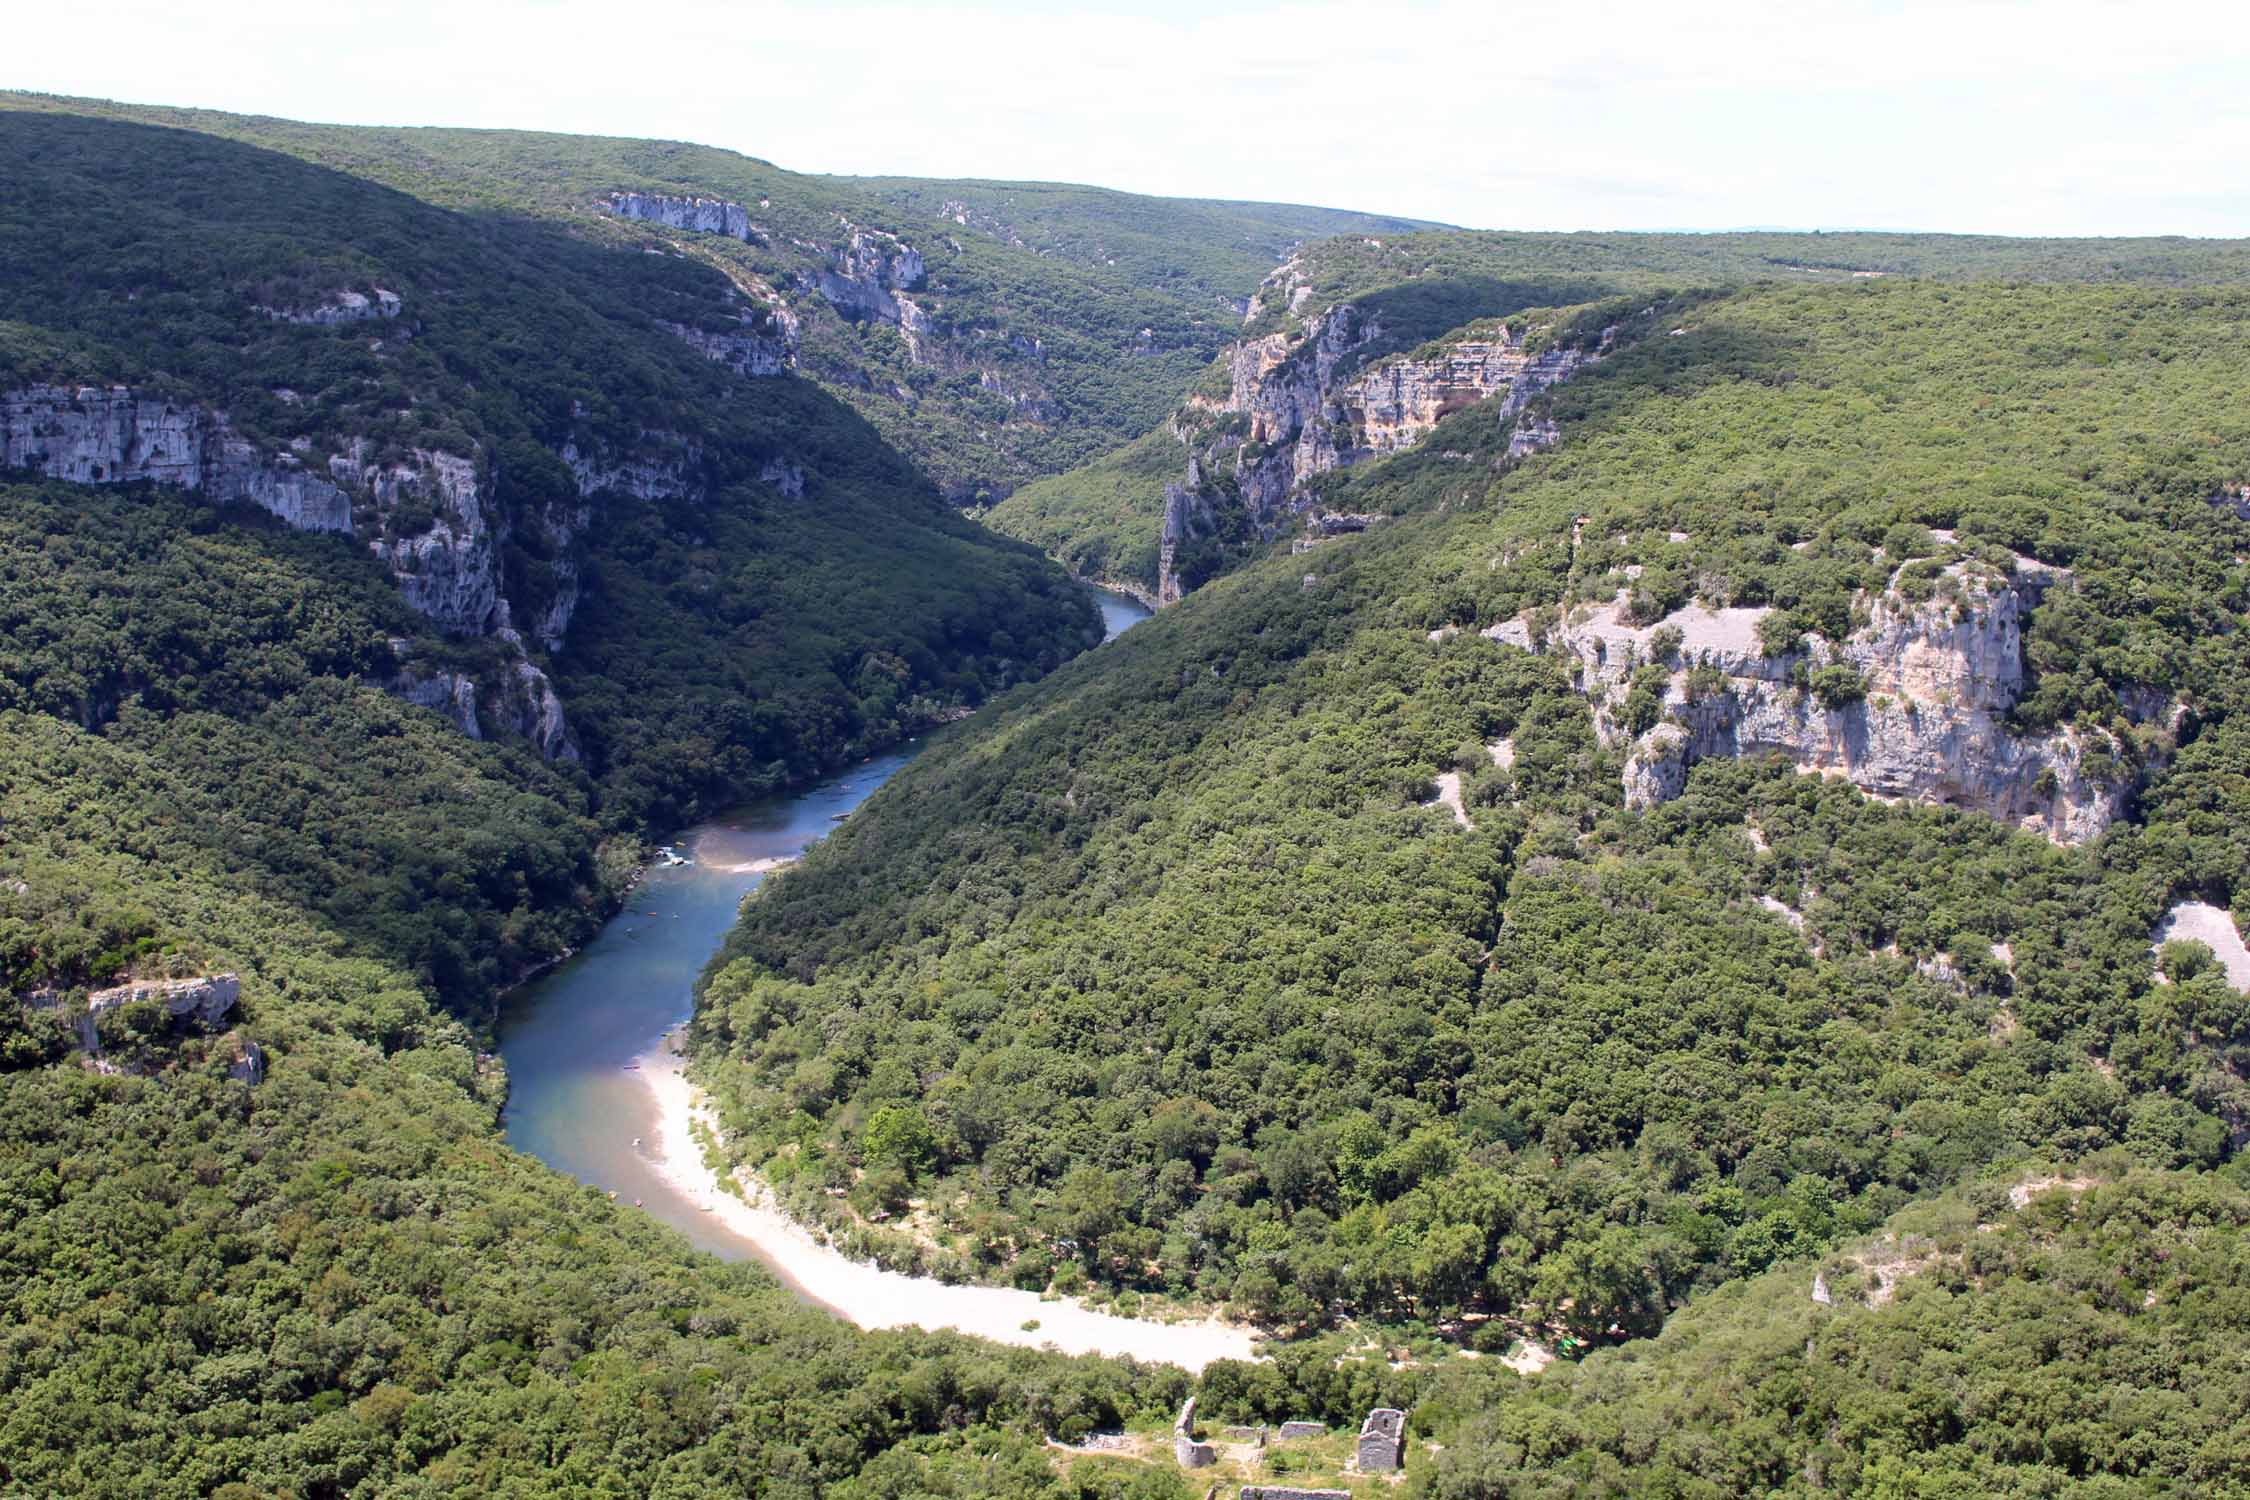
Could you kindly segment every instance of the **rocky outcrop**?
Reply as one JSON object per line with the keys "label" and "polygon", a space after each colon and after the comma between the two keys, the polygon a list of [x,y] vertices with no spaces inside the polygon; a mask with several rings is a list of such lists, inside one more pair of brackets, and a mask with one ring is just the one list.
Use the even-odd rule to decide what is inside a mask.
{"label": "rocky outcrop", "polygon": [[[508,516],[490,500],[495,479],[489,458],[425,449],[383,453],[361,438],[321,460],[308,438],[283,451],[261,451],[215,410],[127,386],[34,385],[0,395],[0,466],[90,485],[147,482],[185,489],[215,504],[254,504],[293,528],[358,536],[387,569],[410,606],[446,634],[503,639],[514,655],[499,680],[475,685],[459,674],[402,672],[387,685],[402,698],[443,714],[472,737],[495,732],[522,733],[552,758],[575,759],[577,752],[553,689],[526,653],[520,623],[549,651],[560,649],[580,599],[580,541],[593,519],[593,497],[616,491],[651,500],[699,495],[709,482],[702,449],[677,433],[645,429],[628,452],[566,442],[558,453],[580,491],[580,500]],[[547,562],[533,606],[519,616],[503,588],[501,560],[512,537],[531,541]],[[807,492],[803,468],[777,456],[765,462],[757,477],[792,499]]]}
{"label": "rocky outcrop", "polygon": [[657,325],[713,361],[748,379],[782,375],[796,367],[800,329],[798,318],[768,284],[733,267],[723,267],[732,285],[725,296],[724,324],[714,329],[660,321]]}
{"label": "rocky outcrop", "polygon": [[751,378],[782,375],[794,368],[796,355],[793,318],[787,326],[774,319],[761,324],[745,318],[735,328],[715,332],[667,322],[659,325],[709,359],[726,366],[736,374]]}
{"label": "rocky outcrop", "polygon": [[[456,454],[416,449],[405,459],[387,465],[368,461],[366,443],[355,441],[349,453],[330,458],[329,472],[371,503],[387,525],[370,542],[371,550],[384,562],[408,603],[442,630],[463,635],[487,635],[507,623],[507,609],[501,595],[498,557],[503,530],[488,511],[476,461]],[[392,530],[388,523],[409,508],[428,520],[408,535]]]}
{"label": "rocky outcrop", "polygon": [[1242,340],[1228,352],[1229,390],[1225,398],[1192,402],[1173,427],[1191,452],[1186,482],[1168,487],[1157,594],[1171,603],[1185,590],[1172,565],[1181,541],[1227,506],[1240,507],[1260,535],[1276,536],[1287,521],[1310,508],[1307,484],[1321,473],[1413,447],[1453,412],[1498,398],[1501,418],[1517,423],[1505,458],[1518,459],[1560,440],[1553,421],[1526,411],[1536,397],[1602,356],[1609,334],[1591,345],[1531,346],[1523,331],[1503,324],[1481,325],[1432,349],[1361,363],[1385,333],[1379,316],[1347,302],[1309,320],[1300,331]]}
{"label": "rocky outcrop", "polygon": [[398,293],[375,287],[371,296],[346,287],[332,292],[321,302],[310,307],[292,308],[258,305],[254,310],[272,319],[302,325],[327,326],[398,317],[404,302]]}
{"label": "rocky outcrop", "polygon": [[802,467],[793,462],[779,458],[766,460],[758,474],[759,481],[769,485],[788,498],[801,500],[805,495],[806,477]]}
{"label": "rocky outcrop", "polygon": [[[440,714],[470,739],[484,739],[489,729],[528,740],[549,760],[575,764],[581,757],[561,704],[544,672],[522,655],[523,640],[513,629],[502,629],[499,638],[517,653],[491,682],[482,687],[472,675],[454,670],[405,664],[384,686],[387,691],[407,702]],[[392,649],[404,651],[410,643],[394,639]]]}
{"label": "rocky outcrop", "polygon": [[928,315],[904,293],[920,288],[926,282],[926,269],[919,251],[885,232],[853,229],[848,241],[825,251],[829,264],[811,278],[810,287],[846,318],[887,322],[901,328],[918,363],[923,357],[916,338],[930,331]]}
{"label": "rocky outcrop", "polygon": [[[1868,622],[1839,642],[1810,641],[1780,655],[1766,655],[1759,636],[1766,609],[1685,609],[1642,626],[1627,618],[1626,594],[1606,606],[1579,606],[1552,623],[1530,614],[1485,629],[1486,637],[1571,658],[1572,677],[1595,704],[1596,728],[1605,743],[1627,747],[1627,804],[1642,808],[1680,795],[1692,764],[1711,757],[1782,753],[1805,771],[1842,776],[1877,799],[1969,808],[2069,845],[2094,838],[2119,815],[2131,787],[2106,731],[2066,727],[2029,737],[2013,735],[2005,720],[2025,687],[2021,636],[2028,608],[2065,575],[2025,559],[2012,576],[1980,562],[1955,562],[1925,598],[1910,597],[1895,586],[1862,602]],[[1633,677],[1651,665],[1661,672],[1660,721],[1636,733]],[[2106,774],[2092,775],[2087,764],[2099,750]]]}
{"label": "rocky outcrop", "polygon": [[717,234],[754,244],[765,244],[764,237],[751,225],[746,208],[740,203],[714,198],[628,191],[610,192],[606,208],[622,219],[652,223],[697,233]]}
{"label": "rocky outcrop", "polygon": [[169,1016],[176,1019],[191,1019],[206,1025],[217,1024],[240,999],[240,980],[232,972],[187,979],[135,981],[91,992],[87,1000],[88,1016],[97,1016],[110,1009],[143,1002],[160,1002]]}
{"label": "rocky outcrop", "polygon": [[[484,736],[478,714],[476,683],[468,674],[448,670],[426,669],[408,666],[402,669],[385,684],[385,690],[406,702],[439,713],[469,738],[481,740]],[[403,648],[406,642],[393,640],[393,651]]]}
{"label": "rocky outcrop", "polygon": [[[419,449],[384,461],[362,440],[327,458],[324,473],[308,467],[309,443],[287,452],[260,452],[215,411],[123,386],[75,387],[36,385],[0,396],[0,465],[80,483],[150,482],[189,490],[217,504],[251,503],[298,529],[367,536],[367,545],[391,573],[407,602],[440,629],[454,634],[503,636],[516,646],[520,659],[509,668],[498,725],[524,734],[551,756],[576,755],[552,689],[522,652],[500,584],[498,559],[507,534],[506,519],[492,512],[478,461],[458,454]],[[578,593],[571,546],[589,518],[583,509],[550,522],[555,593],[536,622],[545,645],[558,648]],[[389,685],[408,700],[438,710],[470,734],[482,732],[474,688],[455,673],[424,677],[406,672]],[[581,459],[571,466],[582,482],[675,492],[683,482],[674,467]]]}
{"label": "rocky outcrop", "polygon": [[569,730],[562,705],[543,670],[520,656],[511,665],[488,706],[492,721],[502,730],[528,740],[546,760],[575,764],[582,756]]}
{"label": "rocky outcrop", "polygon": [[297,529],[349,533],[353,530],[352,500],[336,483],[306,469],[295,454],[262,454],[215,412],[124,386],[76,386],[34,385],[0,395],[0,466],[80,483],[152,482],[196,491],[214,504],[245,503],[266,510]]}
{"label": "rocky outcrop", "polygon": [[565,442],[559,453],[582,495],[590,496],[615,490],[643,500],[678,498],[695,492],[701,485],[695,471],[704,458],[701,449],[678,433],[643,429],[640,448],[628,456],[585,450],[574,442]]}

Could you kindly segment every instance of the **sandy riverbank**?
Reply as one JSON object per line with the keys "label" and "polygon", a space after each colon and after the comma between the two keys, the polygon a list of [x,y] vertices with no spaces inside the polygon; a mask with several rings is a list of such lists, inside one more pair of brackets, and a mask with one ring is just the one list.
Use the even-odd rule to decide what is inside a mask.
{"label": "sandy riverbank", "polygon": [[758,858],[736,863],[725,863],[706,866],[717,873],[734,874],[770,874],[798,863],[795,856]]}
{"label": "sandy riverbank", "polygon": [[658,1115],[651,1157],[660,1175],[689,1201],[710,1211],[727,1229],[750,1241],[807,1295],[862,1328],[922,1327],[951,1329],[1010,1345],[1053,1348],[1071,1354],[1129,1355],[1198,1372],[1213,1360],[1253,1358],[1251,1329],[1210,1320],[1162,1324],[1095,1311],[1070,1300],[1043,1301],[1034,1293],[1008,1288],[948,1285],[852,1260],[815,1239],[807,1229],[778,1210],[754,1184],[745,1188],[752,1202],[723,1190],[696,1143],[690,1126],[699,1119],[710,1126],[698,1091],[686,1080],[669,1038],[642,1060],[639,1076],[654,1095]]}

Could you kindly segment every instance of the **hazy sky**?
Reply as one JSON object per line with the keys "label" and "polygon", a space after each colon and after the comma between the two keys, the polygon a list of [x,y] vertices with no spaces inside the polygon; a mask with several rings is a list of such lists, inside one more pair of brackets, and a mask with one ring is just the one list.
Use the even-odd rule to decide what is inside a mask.
{"label": "hazy sky", "polygon": [[1283,4],[1238,0],[1052,5],[570,0],[104,0],[104,4],[24,6],[11,22],[0,86],[352,123],[443,124],[679,138],[735,148],[796,170],[1071,180],[1163,194],[1299,201],[1406,214],[1485,228],[1880,227],[2035,233],[2250,233],[2250,11],[2178,0],[1958,0],[1954,3],[1500,3]]}

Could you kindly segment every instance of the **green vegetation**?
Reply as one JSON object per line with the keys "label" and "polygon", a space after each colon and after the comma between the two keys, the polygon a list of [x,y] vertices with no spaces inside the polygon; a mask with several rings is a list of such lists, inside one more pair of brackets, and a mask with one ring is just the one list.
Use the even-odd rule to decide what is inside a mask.
{"label": "green vegetation", "polygon": [[1424,1414],[1441,1440],[1424,1492],[1440,1498],[1785,1495],[2240,1495],[2250,1491],[2250,1457],[2242,1446],[2247,1403],[2236,1371],[2250,1323],[2250,1202],[2239,1186],[2192,1174],[2129,1173],[2113,1185],[2049,1190],[2013,1211],[1998,1186],[1899,1216],[1889,1238],[1829,1264],[1833,1309],[1809,1301],[1810,1265],[1728,1287],[1680,1314],[1659,1338],[1556,1368],[1534,1383],[1479,1372],[1447,1383]]}
{"label": "green vegetation", "polygon": [[[525,629],[577,580],[576,629],[552,667],[615,831],[676,824],[710,806],[803,780],[1042,670],[1099,637],[1094,609],[1050,564],[962,518],[862,420],[807,381],[732,377],[663,330],[723,307],[730,283],[714,267],[525,219],[446,208],[262,147],[176,129],[50,113],[0,109],[0,134],[24,164],[0,210],[0,321],[0,387],[46,378],[137,385],[220,410],[267,452],[291,452],[317,473],[338,453],[388,462],[422,449],[473,459],[515,624]],[[272,320],[258,306],[307,306],[350,286],[398,292],[406,309],[395,322],[310,328]],[[587,506],[559,454],[591,454],[602,467],[654,466],[675,495],[643,501],[616,489]],[[786,494],[764,478],[776,462],[804,475],[803,495]],[[391,674],[373,646],[348,666],[378,680]],[[426,528],[402,507],[386,519],[393,535]]]}
{"label": "green vegetation", "polygon": [[1058,558],[1079,576],[1129,585],[1143,591],[1153,591],[1158,583],[1160,523],[1164,485],[1179,482],[1184,472],[1183,449],[1169,430],[1159,429],[1083,467],[1024,486],[984,516],[989,524]]}
{"label": "green vegetation", "polygon": [[[13,710],[0,713],[0,812],[10,832],[0,885],[0,981],[13,990],[55,976],[57,946],[87,936],[138,951],[137,965],[241,972],[245,1024],[220,1038],[152,1021],[134,1073],[107,1077],[72,1066],[23,1067],[18,1032],[0,1034],[0,1300],[8,1354],[0,1369],[0,1487],[53,1495],[596,1494],[820,1493],[858,1474],[861,1495],[915,1494],[892,1462],[864,1467],[910,1437],[928,1464],[1004,1467],[988,1495],[1078,1494],[1023,1458],[1040,1430],[1073,1435],[1176,1404],[1185,1377],[981,1347],[953,1337],[862,1335],[800,1305],[760,1273],[690,1253],[675,1235],[502,1147],[493,1121],[505,1085],[466,1029],[435,1011],[413,973],[321,915],[336,893],[325,869],[274,871],[243,859],[276,824],[256,794],[234,819],[237,847],[199,847],[182,833],[222,829],[221,815],[172,801],[163,750]],[[351,755],[379,750],[387,726],[364,718],[306,725],[338,758],[269,758],[260,771],[291,774],[316,798],[353,793]],[[269,1076],[253,1088],[226,1075],[247,1040],[263,1046]],[[490,768],[507,755],[453,738],[462,760]],[[462,830],[447,853],[492,859],[475,830]],[[420,920],[441,929],[462,912],[433,904]]]}
{"label": "green vegetation", "polygon": [[[488,1022],[498,989],[582,942],[627,886],[645,835],[985,704],[753,903],[705,982],[692,1037],[732,1149],[796,1208],[895,1263],[1106,1299],[1224,1303],[1294,1337],[1266,1362],[1212,1366],[1198,1390],[1210,1421],[1316,1417],[1344,1430],[1266,1469],[1329,1476],[1368,1406],[1412,1408],[1411,1492],[1433,1496],[2245,1493],[2250,1002],[2200,944],[2149,942],[2177,899],[2250,907],[2250,523],[2211,497],[2250,478],[2250,303],[2239,245],[1886,237],[1395,235],[1393,222],[1267,205],[1169,203],[1046,185],[822,181],[694,146],[477,132],[356,130],[11,97],[0,113],[0,381],[122,382],[219,412],[264,452],[388,462],[433,449],[472,460],[519,622],[582,590],[564,645],[534,658],[566,698],[582,763],[469,737],[383,691],[404,664],[487,680],[515,668],[509,641],[435,634],[359,538],[306,535],[166,489],[0,481],[0,1476],[54,1495],[839,1495],[1181,1500],[1171,1466],[1056,1449],[1103,1428],[1161,1431],[1192,1383],[1176,1371],[849,1329],[504,1148]],[[1689,602],[1768,606],[1766,648],[1853,630],[1877,589],[1963,601],[1958,563],[2002,573],[2064,568],[2031,609],[2014,731],[2103,733],[2093,769],[2133,789],[2124,822],[2068,849],[1957,810],[1883,805],[1779,762],[1703,762],[1679,799],[1633,814],[1568,665],[1477,633],[1620,594],[1643,623]],[[1369,532],[1261,563],[1252,531],[1215,526],[1182,565],[1199,592],[1098,654],[1084,594],[1030,544],[993,539],[953,507],[1106,452],[1099,466],[1020,490],[994,516],[1084,573],[1145,580],[1173,436],[1155,426],[1240,325],[1224,301],[1291,238],[1332,229],[1262,299],[1253,333],[1352,297],[1381,324],[1361,360],[1521,320],[1543,340],[1625,325],[1605,360],[1541,402],[1563,445],[1519,463],[1494,405],[1454,412],[1421,447],[1317,480],[1320,505],[1389,519]],[[838,217],[921,248],[927,331],[838,314],[804,285],[850,237]],[[671,331],[729,331],[771,291],[801,317],[803,378],[741,379]],[[668,233],[592,211],[627,186],[755,204],[757,243]],[[240,1006],[210,1025],[142,999],[87,1017],[94,988],[236,973]],[[1629,680],[1624,726],[1655,727],[1691,647],[1671,631]],[[308,328],[262,313],[380,287],[405,299],[396,321]],[[1869,692],[1833,663],[1797,683],[1830,709]],[[439,525],[426,496],[379,517],[393,542]],[[1564,1356],[1534,1379],[1500,1361],[1528,1335]],[[584,502],[565,451],[626,475]]]}
{"label": "green vegetation", "polygon": [[[1120,227],[1113,254],[1048,253],[1047,239],[1022,247],[952,222],[915,182],[802,176],[736,153],[681,143],[490,131],[319,126],[263,118],[7,93],[0,112],[41,112],[173,128],[256,147],[452,212],[498,242],[540,230],[584,248],[626,249],[645,264],[606,266],[605,279],[652,279],[671,288],[666,321],[717,332],[738,326],[714,293],[730,280],[754,299],[783,299],[800,327],[799,367],[962,503],[994,499],[1027,480],[1083,463],[1156,424],[1241,322],[1223,299],[1248,297],[1285,244],[1325,231],[1405,222],[1275,206],[1178,202],[1082,189],[1052,189],[1038,221],[1073,244],[1084,243],[1062,223],[1084,213]],[[893,234],[920,251],[928,277],[912,294],[931,322],[917,341],[888,321],[847,316],[812,289],[857,229]],[[742,203],[761,233],[761,244],[627,223],[594,212],[617,189],[704,196]],[[327,291],[336,272],[369,269],[348,244],[281,269],[285,285]],[[631,381],[605,373],[566,394],[631,399]],[[441,240],[430,248],[437,263],[466,271],[477,264]],[[50,215],[57,199],[26,192],[21,204]],[[131,222],[138,206],[124,198],[112,223]],[[525,338],[518,347],[546,358],[544,339]],[[511,280],[514,287],[538,286],[549,270]],[[109,153],[130,156],[114,131]],[[934,184],[942,199],[965,185]]]}
{"label": "green vegetation", "polygon": [[[56,794],[73,784],[121,801],[97,847],[160,871],[170,864],[224,869],[231,886],[307,911],[359,953],[377,954],[464,1013],[483,1007],[498,987],[583,940],[629,873],[638,842],[604,845],[583,780],[553,770],[520,746],[482,746],[374,686],[391,671],[390,637],[411,632],[414,618],[370,557],[343,539],[288,533],[261,515],[227,516],[165,492],[129,494],[58,485],[0,487],[0,710],[16,714],[19,770]],[[187,921],[156,922],[131,879],[115,891],[73,852],[27,874],[0,944],[5,990],[97,984],[142,961],[193,971],[212,961]],[[10,850],[24,858],[45,818],[9,816]],[[247,930],[232,942],[241,962],[255,957]],[[85,732],[58,738],[42,715]],[[380,1005],[349,1023],[376,1026]]]}
{"label": "green vegetation", "polygon": [[[2022,240],[1969,236],[1856,234],[1601,235],[1436,231],[1402,236],[1341,234],[1309,246],[1268,282],[1242,335],[1296,338],[1311,321],[1348,302],[1371,337],[1336,366],[1331,385],[1372,361],[1477,331],[1481,321],[1630,294],[1610,306],[1624,317],[1674,288],[1758,285],[1835,289],[1906,277],[1947,282],[2080,283],[2210,286],[2250,281],[2250,247],[2240,240]],[[1228,420],[1190,402],[1128,449],[1026,487],[991,511],[989,522],[1087,571],[1153,589],[1166,485],[1184,482],[1190,453],[1197,453],[1223,512],[1234,450],[1206,445],[1229,436]],[[1240,515],[1221,514],[1191,586],[1254,555],[1268,538]],[[1224,360],[1206,373],[1199,395],[1224,399],[1231,385]]]}
{"label": "green vegetation", "polygon": [[1341,235],[1398,235],[1440,227],[1423,221],[1297,205],[1156,198],[1071,184],[870,177],[829,179],[861,190],[927,218],[958,223],[1009,244],[1085,266],[1119,268],[1137,285],[1195,294],[1231,305],[1238,317],[1250,293],[1277,264],[1305,242]]}
{"label": "green vegetation", "polygon": [[[1341,475],[1324,501],[1401,518],[1364,536],[1240,573],[994,709],[897,778],[847,829],[747,910],[696,1023],[732,1138],[810,1214],[846,1214],[822,1189],[851,1179],[876,1112],[916,1107],[938,1143],[917,1187],[946,1236],[924,1259],[955,1272],[1043,1281],[1055,1265],[1117,1287],[1228,1301],[1284,1327],[1318,1327],[1340,1311],[1428,1323],[1501,1313],[1569,1327],[1585,1338],[1649,1332],[1692,1293],[1824,1247],[2000,1160],[2121,1148],[2154,1167],[2218,1165],[2245,1110],[2250,1008],[2212,975],[2154,987],[2148,934],[2179,895],[2234,901],[2244,863],[2243,524],[2206,498],[2250,470],[2250,430],[2240,419],[2242,293],[1866,284],[1704,300],[1681,336],[1640,340],[1554,395],[1562,448],[1501,470],[1507,425],[1464,411],[1415,451]],[[2030,617],[2022,729],[2066,722],[2110,728],[2152,777],[2138,822],[2072,851],[1959,812],[1885,807],[1779,764],[1706,762],[1682,799],[1634,816],[1562,665],[1466,633],[1434,645],[1427,632],[1615,593],[1630,561],[1650,595],[1780,606],[1805,628],[1840,634],[1890,542],[1927,563],[2018,551],[2075,571]],[[2119,707],[2150,690],[2194,706],[2179,743]],[[1473,830],[1426,803],[1439,771],[1459,771]],[[1803,913],[1804,935],[1760,907],[1764,897]]]}
{"label": "green vegetation", "polygon": [[[0,488],[0,992],[0,1187],[0,1489],[53,1495],[582,1494],[915,1494],[926,1469],[975,1494],[1172,1497],[1164,1475],[1056,1474],[1037,1439],[1154,1418],[1184,1395],[1183,1375],[989,1349],[954,1337],[857,1335],[746,1268],[722,1268],[644,1218],[505,1149],[495,1126],[506,1083],[477,1029],[500,983],[584,939],[631,872],[637,840],[602,841],[587,782],[510,745],[480,744],[369,685],[414,621],[371,558],[343,538],[307,536],[170,495],[49,485]],[[103,1075],[75,1052],[88,989],[119,978],[239,973],[240,1011],[211,1031],[142,1002],[100,1016]],[[257,1048],[263,1081],[230,1076]]]}

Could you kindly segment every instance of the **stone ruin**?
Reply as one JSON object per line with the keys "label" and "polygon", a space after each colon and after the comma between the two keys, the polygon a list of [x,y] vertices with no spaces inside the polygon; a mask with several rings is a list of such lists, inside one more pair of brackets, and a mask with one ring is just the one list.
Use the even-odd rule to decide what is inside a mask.
{"label": "stone ruin", "polygon": [[1192,1469],[1212,1466],[1218,1461],[1214,1445],[1196,1441],[1194,1434],[1194,1417],[1196,1398],[1191,1395],[1185,1402],[1175,1422],[1174,1435],[1174,1449],[1177,1462],[1184,1468]]}
{"label": "stone ruin", "polygon": [[1389,1473],[1398,1471],[1401,1466],[1404,1432],[1405,1413],[1396,1409],[1376,1408],[1365,1419],[1356,1446],[1356,1467],[1360,1473]]}
{"label": "stone ruin", "polygon": [[1351,1500],[1351,1491],[1339,1489],[1312,1489],[1276,1486],[1251,1485],[1241,1487],[1239,1500]]}
{"label": "stone ruin", "polygon": [[1324,1423],[1302,1420],[1295,1420],[1281,1423],[1275,1441],[1286,1441],[1324,1436],[1327,1430]]}

